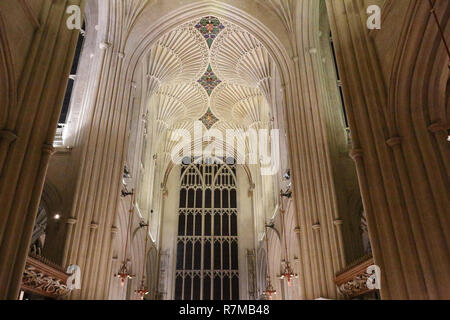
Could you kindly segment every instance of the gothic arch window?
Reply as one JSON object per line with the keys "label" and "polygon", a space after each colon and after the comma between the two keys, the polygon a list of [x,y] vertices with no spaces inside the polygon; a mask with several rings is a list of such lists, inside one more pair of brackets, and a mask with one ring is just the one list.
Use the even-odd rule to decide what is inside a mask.
{"label": "gothic arch window", "polygon": [[238,243],[236,169],[234,160],[227,159],[227,164],[220,161],[199,164],[183,162],[181,170],[181,186],[180,193],[178,234],[177,238],[176,257],[175,300],[239,300]]}
{"label": "gothic arch window", "polygon": [[54,143],[56,147],[57,146],[62,145],[63,141],[63,131],[66,126],[70,109],[70,105],[72,100],[72,95],[75,84],[77,74],[81,56],[84,43],[85,39],[86,29],[86,25],[84,21],[78,37],[74,58],[72,64],[70,73],[62,105],[61,112],[59,117],[55,139]]}
{"label": "gothic arch window", "polygon": [[338,66],[336,52],[334,41],[331,31],[330,32],[329,40],[333,59],[333,63],[335,68],[337,79],[337,84],[339,91],[339,96],[341,101],[342,107],[343,116],[346,128],[349,128],[349,124],[346,110],[342,84],[341,77]]}

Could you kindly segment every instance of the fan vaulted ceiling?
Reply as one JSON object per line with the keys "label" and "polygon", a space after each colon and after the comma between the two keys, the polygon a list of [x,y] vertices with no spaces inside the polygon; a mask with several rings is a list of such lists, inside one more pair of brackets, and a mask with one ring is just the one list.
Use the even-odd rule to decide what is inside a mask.
{"label": "fan vaulted ceiling", "polygon": [[156,129],[156,140],[161,143],[162,151],[169,152],[174,144],[170,140],[171,130],[184,129],[192,131],[196,120],[202,121],[206,129],[217,129],[222,131],[229,128],[240,129],[263,127],[268,126],[274,67],[274,63],[268,52],[256,38],[242,29],[220,18],[208,16],[187,23],[164,35],[147,54],[143,62],[143,86],[150,114]]}

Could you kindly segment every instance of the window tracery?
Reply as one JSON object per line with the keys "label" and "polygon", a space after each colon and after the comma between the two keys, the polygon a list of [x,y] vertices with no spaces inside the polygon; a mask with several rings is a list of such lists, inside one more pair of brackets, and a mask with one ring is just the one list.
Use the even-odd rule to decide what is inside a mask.
{"label": "window tracery", "polygon": [[234,161],[229,160],[227,164],[217,161],[206,163],[183,163],[181,171],[181,186],[180,193],[178,233],[176,251],[175,300],[239,300],[239,284],[237,207],[236,168]]}

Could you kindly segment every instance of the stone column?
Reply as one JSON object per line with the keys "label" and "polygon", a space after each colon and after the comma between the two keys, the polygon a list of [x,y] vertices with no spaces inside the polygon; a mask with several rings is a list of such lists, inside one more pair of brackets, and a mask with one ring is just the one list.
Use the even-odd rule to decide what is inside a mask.
{"label": "stone column", "polygon": [[64,257],[64,264],[78,264],[82,271],[82,289],[72,294],[71,299],[107,299],[111,278],[114,271],[111,264],[113,250],[112,241],[116,228],[118,205],[124,162],[124,155],[127,126],[127,118],[129,105],[122,106],[122,98],[131,96],[132,82],[124,83],[116,79],[124,61],[118,53],[118,46],[105,41],[100,43],[101,57],[97,57],[101,65],[101,70],[95,104],[91,116],[86,121],[83,130],[87,130],[84,136],[80,169],[70,220],[76,220],[67,236]]}
{"label": "stone column", "polygon": [[320,71],[316,66],[321,63],[317,47],[319,43],[319,1],[297,1],[297,8],[296,25],[291,29],[296,31],[292,33],[293,42],[291,83],[286,83],[285,96],[290,157],[293,186],[293,196],[296,212],[296,226],[298,231],[300,264],[304,265],[299,276],[304,289],[303,298],[308,299],[315,299],[321,297],[333,299],[338,296],[334,280],[335,273],[345,265],[345,259],[339,233],[340,229],[335,227],[334,221],[341,219],[337,204],[326,129],[326,121],[320,96]]}
{"label": "stone column", "polygon": [[[68,17],[65,12],[68,5],[79,5],[83,11],[84,0],[52,1],[42,1],[42,5],[32,6],[25,1],[18,1],[12,4],[3,2],[0,5],[0,66],[0,87],[7,85],[5,90],[0,92],[1,113],[0,118],[0,205],[2,209],[0,213],[0,299],[17,299],[26,259],[28,252],[35,219],[43,187],[49,159],[54,150],[52,145],[78,37],[78,30],[69,30],[66,24]],[[15,28],[16,20],[23,20],[23,29],[19,30]],[[24,44],[28,48],[25,53]],[[6,70],[1,69],[6,65]]]}
{"label": "stone column", "polygon": [[64,257],[64,264],[78,264],[82,272],[82,289],[73,293],[70,298],[75,299],[108,299],[112,277],[118,270],[112,270],[113,241],[117,232],[117,220],[119,209],[119,197],[122,185],[123,172],[126,156],[127,142],[131,116],[134,105],[135,84],[131,76],[126,76],[130,57],[126,50],[128,35],[136,20],[148,2],[144,1],[103,1],[101,5],[99,21],[110,21],[110,24],[103,24],[99,26],[103,38],[98,45],[102,51],[94,57],[96,66],[99,67],[98,83],[93,89],[94,95],[90,105],[84,106],[88,113],[80,126],[80,141],[78,147],[80,166],[70,218],[76,221],[66,239]]}
{"label": "stone column", "polygon": [[[403,1],[385,1],[382,9],[382,25],[380,30],[368,30],[366,24],[367,16],[365,0],[326,0],[337,52],[354,147],[351,155],[355,159],[368,224],[375,262],[381,269],[381,294],[383,299],[450,299],[449,274],[450,267],[449,200],[449,146],[445,133],[449,126],[445,114],[448,73],[448,59],[436,25],[431,15],[428,1],[413,0]],[[450,8],[449,1],[436,1],[436,11],[448,35],[448,20],[446,16]],[[439,127],[444,134],[435,135],[435,129]]]}

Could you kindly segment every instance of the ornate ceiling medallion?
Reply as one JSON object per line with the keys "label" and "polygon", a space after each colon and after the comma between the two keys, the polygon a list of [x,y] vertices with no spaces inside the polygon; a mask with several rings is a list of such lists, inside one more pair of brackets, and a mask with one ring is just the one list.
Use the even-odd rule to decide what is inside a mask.
{"label": "ornate ceiling medallion", "polygon": [[218,79],[218,78],[212,70],[212,69],[211,65],[209,65],[207,70],[203,76],[198,80],[198,83],[202,85],[204,87],[210,97],[212,92],[222,81]]}
{"label": "ornate ceiling medallion", "polygon": [[210,108],[208,108],[207,112],[199,119],[204,125],[208,130],[211,129],[212,126],[220,120],[212,113],[212,112]]}
{"label": "ornate ceiling medallion", "polygon": [[199,23],[195,26],[204,37],[206,40],[208,44],[209,48],[211,48],[213,42],[221,31],[226,27],[220,22],[218,18],[210,16],[201,19]]}

